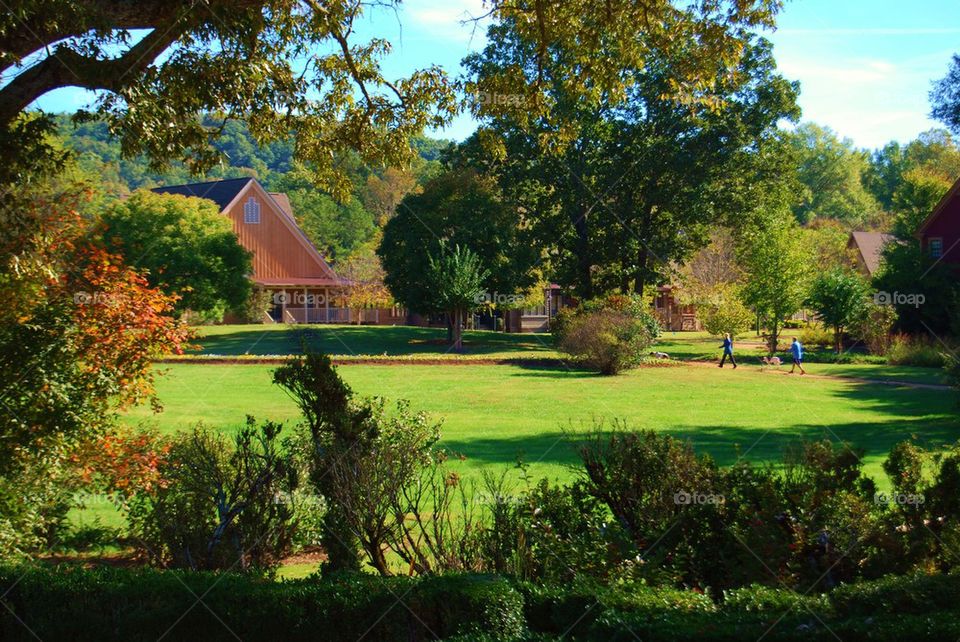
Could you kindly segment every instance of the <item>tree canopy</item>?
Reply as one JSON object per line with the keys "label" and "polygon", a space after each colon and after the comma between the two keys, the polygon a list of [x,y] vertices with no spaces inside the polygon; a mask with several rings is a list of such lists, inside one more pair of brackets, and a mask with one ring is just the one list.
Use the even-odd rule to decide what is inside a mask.
{"label": "tree canopy", "polygon": [[517,295],[535,282],[534,269],[538,264],[541,253],[524,227],[521,212],[504,197],[495,180],[469,167],[454,167],[426,183],[422,192],[408,195],[397,209],[397,213],[385,226],[382,240],[377,251],[386,273],[385,282],[397,300],[414,310],[425,312],[446,311],[436,306],[436,293],[426,276],[431,256],[438,255],[443,244],[465,248],[476,254],[487,272],[481,283],[481,292]]}
{"label": "tree canopy", "polygon": [[107,247],[122,256],[127,264],[146,271],[150,285],[178,298],[177,307],[179,311],[190,310],[204,317],[220,318],[226,310],[238,308],[245,303],[249,294],[252,254],[240,245],[229,218],[221,215],[217,205],[204,199],[139,191],[127,199],[117,202],[103,214],[103,237]]}
{"label": "tree canopy", "polygon": [[931,115],[936,119],[944,123],[955,135],[960,135],[960,55],[954,54],[947,75],[935,84],[930,94],[932,109]]}
{"label": "tree canopy", "polygon": [[[579,296],[587,298],[613,289],[643,293],[644,287],[667,279],[674,263],[681,262],[706,242],[710,223],[746,217],[791,177],[781,164],[783,154],[777,122],[799,116],[795,102],[797,87],[777,74],[769,42],[744,36],[737,65],[733,71],[714,61],[712,81],[701,89],[698,101],[677,101],[673,84],[683,73],[693,41],[658,50],[651,44],[644,68],[624,68],[623,102],[592,104],[566,85],[568,57],[576,54],[556,47],[543,67],[521,29],[506,23],[490,30],[488,48],[465,61],[478,86],[510,69],[522,74],[530,85],[547,76],[550,112],[537,119],[508,112],[492,113],[464,151],[497,178],[503,190],[522,208],[539,243],[550,250],[549,269],[558,281],[572,286]],[[551,143],[559,135],[567,141],[562,145]]]}
{"label": "tree canopy", "polygon": [[[392,45],[381,38],[358,42],[355,25],[367,11],[390,11],[399,0],[213,0],[199,4],[185,0],[143,0],[135,4],[120,0],[20,0],[0,17],[0,73],[19,72],[0,91],[0,135],[21,140],[20,155],[8,168],[14,177],[52,151],[42,141],[50,123],[42,119],[27,122],[19,117],[32,102],[51,90],[70,85],[102,92],[95,110],[121,139],[125,155],[145,153],[157,167],[179,157],[198,170],[212,166],[220,156],[210,144],[231,119],[245,120],[259,145],[294,135],[298,159],[311,162],[320,180],[337,193],[347,188],[336,162],[338,152],[355,149],[366,163],[376,166],[401,165],[413,155],[410,136],[447,123],[460,108],[452,82],[438,66],[417,70],[405,78],[387,78],[380,64]],[[640,69],[653,47],[672,48],[679,33],[699,42],[673,83],[674,94],[690,96],[714,79],[714,63],[735,64],[741,53],[740,29],[772,25],[780,0],[721,0],[705,3],[656,0],[639,4],[629,0],[589,0],[577,3],[556,3],[545,0],[492,0],[487,6],[495,24],[510,23],[533,45],[533,65],[542,67],[549,51],[558,47],[568,51],[569,89],[586,100],[623,94],[622,65]],[[543,75],[529,86],[507,67],[471,90],[531,96],[534,113],[543,113]],[[206,112],[216,114],[219,125],[208,126],[197,116]],[[648,37],[636,39],[638,24]],[[498,108],[499,100],[478,109]]]}

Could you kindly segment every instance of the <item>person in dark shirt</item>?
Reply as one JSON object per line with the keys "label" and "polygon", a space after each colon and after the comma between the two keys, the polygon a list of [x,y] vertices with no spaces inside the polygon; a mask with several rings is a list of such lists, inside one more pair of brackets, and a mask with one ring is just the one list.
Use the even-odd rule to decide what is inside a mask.
{"label": "person in dark shirt", "polygon": [[737,369],[737,364],[734,356],[733,343],[730,333],[725,333],[722,346],[723,350],[723,356],[719,365],[720,369],[723,367],[728,357],[733,365],[733,369]]}

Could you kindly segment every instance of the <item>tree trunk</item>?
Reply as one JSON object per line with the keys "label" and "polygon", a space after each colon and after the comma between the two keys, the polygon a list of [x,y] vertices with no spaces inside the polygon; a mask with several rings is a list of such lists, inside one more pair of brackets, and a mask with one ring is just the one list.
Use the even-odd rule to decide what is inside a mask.
{"label": "tree trunk", "polygon": [[644,294],[646,266],[649,259],[646,247],[642,243],[638,251],[637,262],[637,272],[635,278],[634,289],[634,293],[640,296]]}
{"label": "tree trunk", "polygon": [[460,310],[453,311],[454,325],[454,338],[453,345],[454,351],[459,353],[463,351],[462,336],[462,331],[461,316],[465,313]]}
{"label": "tree trunk", "polygon": [[770,345],[768,346],[770,351],[770,356],[772,356],[776,353],[780,331],[779,326],[779,322],[776,318],[772,322],[770,338]]}

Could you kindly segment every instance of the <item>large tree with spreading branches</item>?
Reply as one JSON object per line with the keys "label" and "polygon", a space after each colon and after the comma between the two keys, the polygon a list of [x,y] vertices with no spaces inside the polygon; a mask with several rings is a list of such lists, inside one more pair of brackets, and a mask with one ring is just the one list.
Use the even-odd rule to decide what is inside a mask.
{"label": "large tree with spreading branches", "polygon": [[[108,119],[127,156],[145,152],[158,166],[180,158],[199,171],[219,160],[211,144],[223,126],[202,124],[200,113],[215,113],[223,123],[242,118],[259,144],[295,135],[298,158],[312,162],[321,181],[334,190],[345,190],[345,179],[337,171],[338,151],[356,148],[367,163],[401,165],[413,155],[408,138],[426,127],[444,125],[458,109],[454,84],[438,66],[415,71],[405,78],[387,78],[380,65],[391,44],[383,39],[359,40],[354,27],[365,12],[396,10],[397,0],[11,0],[0,17],[0,72],[9,80],[0,89],[0,135],[18,143],[19,156],[6,161],[6,179],[17,179],[54,152],[43,143],[51,124],[44,119],[21,117],[31,103],[52,90],[71,85],[99,92],[94,115]],[[733,66],[743,53],[742,29],[771,25],[782,0],[715,0],[689,3],[676,0],[580,0],[574,3],[545,0],[486,0],[484,17],[496,23],[510,23],[533,43],[533,65],[540,69],[558,47],[568,52],[567,94],[591,101],[624,95],[623,68],[640,69],[652,48],[669,48],[694,36],[698,43],[670,86],[677,95],[695,96],[703,85],[713,82],[717,60]],[[531,83],[506,67],[469,90],[489,94],[524,94],[523,104],[497,100],[473,101],[477,112],[513,110],[517,114],[549,114],[550,106],[542,73]]]}

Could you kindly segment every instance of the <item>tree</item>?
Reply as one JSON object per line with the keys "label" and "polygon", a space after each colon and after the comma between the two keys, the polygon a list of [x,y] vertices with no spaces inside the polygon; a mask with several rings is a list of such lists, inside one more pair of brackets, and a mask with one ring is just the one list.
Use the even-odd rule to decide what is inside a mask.
{"label": "tree", "polygon": [[504,295],[520,294],[535,282],[534,268],[542,253],[523,225],[522,213],[504,197],[495,180],[470,167],[453,166],[425,184],[422,192],[409,194],[398,209],[396,215],[387,222],[377,252],[385,271],[385,282],[395,299],[416,312],[437,312],[435,294],[430,283],[425,279],[430,257],[439,255],[443,244],[468,248],[479,257],[481,263],[488,271],[477,292]]}
{"label": "tree", "polygon": [[462,328],[466,321],[466,314],[478,308],[483,301],[483,283],[489,277],[489,272],[482,264],[479,256],[468,248],[456,245],[452,250],[443,242],[436,256],[428,254],[428,263],[425,278],[428,288],[432,292],[433,308],[447,313],[451,321],[453,330],[452,349],[462,353]]}
{"label": "tree", "polygon": [[940,174],[919,168],[908,170],[901,176],[901,180],[893,195],[892,208],[895,213],[893,233],[901,239],[911,239],[924,221],[928,218],[944,195],[950,190],[955,179],[949,179]]}
{"label": "tree", "polygon": [[960,55],[954,54],[947,75],[936,83],[930,93],[930,99],[932,106],[931,116],[942,122],[956,134],[960,136]]}
{"label": "tree", "polygon": [[862,316],[869,292],[869,286],[862,276],[848,268],[836,267],[828,271],[820,273],[812,283],[808,303],[817,313],[822,321],[834,330],[834,346],[837,353],[841,353],[843,332],[849,326],[853,324]]}
{"label": "tree", "polygon": [[406,171],[394,168],[387,168],[380,176],[373,174],[368,175],[363,195],[363,201],[368,210],[372,212],[376,218],[377,223],[382,226],[395,214],[397,207],[406,195],[414,190],[417,186],[417,180],[411,171]]}
{"label": "tree", "polygon": [[32,554],[53,542],[71,504],[79,479],[71,472],[70,455],[108,431],[121,409],[149,401],[160,407],[153,392],[153,359],[184,349],[189,332],[172,317],[174,299],[148,285],[145,278],[91,240],[88,219],[81,214],[84,196],[77,186],[26,185],[2,195],[5,224],[0,232],[0,243],[6,260],[0,263],[0,292],[8,303],[0,313],[0,423],[3,427],[0,454],[0,558],[12,552]]}
{"label": "tree", "polygon": [[[568,58],[577,54],[554,48],[546,66],[537,67],[535,46],[524,38],[522,26],[506,25],[490,30],[488,48],[465,61],[478,86],[507,73],[521,75],[532,85],[546,75],[550,109],[539,118],[502,110],[492,114],[476,137],[479,154],[497,175],[505,192],[522,206],[541,245],[551,248],[549,268],[554,279],[572,285],[580,298],[612,290],[642,293],[645,287],[667,279],[671,268],[706,243],[710,225],[756,205],[741,197],[745,184],[783,181],[783,174],[763,176],[757,161],[777,144],[777,121],[797,117],[796,87],[777,75],[769,42],[745,38],[734,70],[713,60],[714,77],[693,103],[675,100],[673,86],[689,59],[677,52],[697,47],[693,41],[659,49],[653,46],[643,68],[625,67],[621,75],[631,80],[622,87],[623,102],[581,100],[577,88],[567,86]],[[711,109],[703,109],[700,101],[710,102]],[[552,143],[561,134],[565,143]]]}
{"label": "tree", "polygon": [[588,112],[604,104],[616,106],[627,101],[627,90],[637,76],[623,70],[644,70],[657,55],[684,56],[685,64],[677,69],[667,92],[681,102],[715,105],[709,91],[717,80],[717,66],[734,69],[744,54],[743,35],[756,27],[772,27],[781,3],[771,0],[718,1],[706,3],[688,3],[662,0],[640,3],[629,0],[584,0],[565,2],[494,0],[491,13],[496,20],[488,30],[488,47],[482,56],[487,58],[494,48],[501,48],[501,33],[511,31],[520,48],[502,51],[510,63],[487,67],[482,74],[475,75],[466,86],[474,113],[484,119],[506,117],[528,132],[536,122],[546,122],[550,125],[544,132],[544,142],[561,147],[573,141],[568,123],[556,110],[558,95]]}
{"label": "tree", "polygon": [[206,318],[219,318],[228,309],[240,308],[246,303],[251,287],[249,277],[252,271],[252,254],[240,245],[229,219],[221,215],[217,205],[204,199],[139,191],[127,199],[117,202],[103,214],[103,238],[108,248],[123,255],[129,265],[146,271],[149,284],[179,298],[177,308],[180,312],[190,310]]}
{"label": "tree", "polygon": [[894,141],[872,154],[868,170],[864,177],[866,187],[887,211],[898,211],[898,205],[895,201],[895,193],[901,189],[911,173],[915,173],[932,178],[938,178],[950,186],[960,174],[960,151],[952,137],[947,131],[934,129],[923,133],[915,140],[903,146]]}
{"label": "tree", "polygon": [[[358,44],[354,28],[365,10],[395,8],[394,0],[365,3],[348,0],[216,0],[199,5],[183,0],[145,0],[134,5],[116,0],[52,0],[48,2],[21,2],[0,18],[0,72],[13,79],[0,90],[0,133],[5,134],[4,148],[20,152],[9,178],[50,151],[42,142],[51,122],[24,123],[17,118],[36,98],[67,84],[103,92],[96,111],[109,119],[128,156],[145,153],[159,165],[173,158],[187,158],[195,168],[209,167],[218,160],[209,143],[221,128],[204,126],[198,114],[214,111],[223,122],[235,118],[246,119],[259,145],[294,134],[298,140],[297,156],[314,164],[319,176],[338,191],[346,187],[336,170],[338,150],[357,149],[369,165],[399,166],[414,153],[408,140],[426,127],[442,127],[458,110],[451,83],[437,66],[391,81],[384,76],[379,61],[391,48],[382,38]],[[657,0],[639,5],[631,0],[583,0],[567,3],[495,1],[488,4],[494,23],[515,23],[534,45],[535,60],[539,65],[555,46],[569,48],[569,84],[582,98],[601,99],[596,90],[615,96],[622,85],[621,65],[641,69],[651,45],[636,39],[636,25],[643,25],[653,46],[675,48],[675,33],[689,31],[699,44],[688,52],[689,63],[673,84],[674,94],[690,96],[714,75],[702,72],[703,61],[734,63],[740,54],[740,32],[758,26],[773,26],[778,0],[729,0],[691,5],[673,0]],[[543,82],[528,85],[507,73],[472,90],[540,96]]]}
{"label": "tree", "polygon": [[[381,71],[380,60],[390,47],[386,41],[355,42],[354,24],[371,5],[344,0],[218,0],[200,5],[182,0],[146,0],[135,5],[114,0],[54,0],[50,2],[22,2],[0,18],[0,69],[5,75],[20,71],[0,91],[0,134],[21,139],[24,155],[43,149],[41,131],[49,131],[49,120],[29,130],[18,117],[30,103],[51,90],[69,85],[102,91],[96,111],[121,139],[126,157],[144,153],[159,167],[180,157],[198,171],[212,166],[221,158],[211,145],[228,121],[243,118],[260,146],[294,135],[300,140],[296,155],[312,162],[320,178],[336,191],[344,190],[343,176],[337,172],[336,152],[356,148],[370,165],[400,164],[414,154],[407,138],[429,126],[443,126],[456,110],[452,87],[438,66],[416,71],[407,78],[388,80]],[[219,124],[209,126],[198,116],[206,111],[215,113]],[[308,60],[303,69],[297,66],[305,55]]]}
{"label": "tree", "polygon": [[345,306],[357,311],[357,325],[363,324],[363,310],[390,307],[394,302],[389,290],[384,283],[384,272],[379,259],[374,252],[373,247],[365,246],[345,260],[336,264],[336,269],[339,276],[345,279],[351,284],[343,295]]}
{"label": "tree", "polygon": [[832,130],[810,123],[804,123],[790,136],[797,155],[799,166],[799,178],[805,189],[801,197],[793,208],[798,222],[807,223],[819,218],[830,218],[856,225],[879,209],[879,205],[864,188],[864,176],[868,167],[868,159],[866,154],[854,148],[852,141],[839,139]]}
{"label": "tree", "polygon": [[719,292],[713,302],[697,306],[698,314],[703,320],[703,328],[712,335],[719,336],[728,333],[735,338],[751,327],[755,319],[754,312],[745,306],[737,289],[731,288],[725,288]]}
{"label": "tree", "polygon": [[770,355],[776,351],[783,321],[800,309],[808,294],[808,280],[812,269],[810,252],[805,244],[795,221],[785,220],[783,216],[776,216],[766,223],[746,232],[741,239],[739,255],[746,275],[746,281],[743,291],[744,302],[752,307],[768,332]]}

